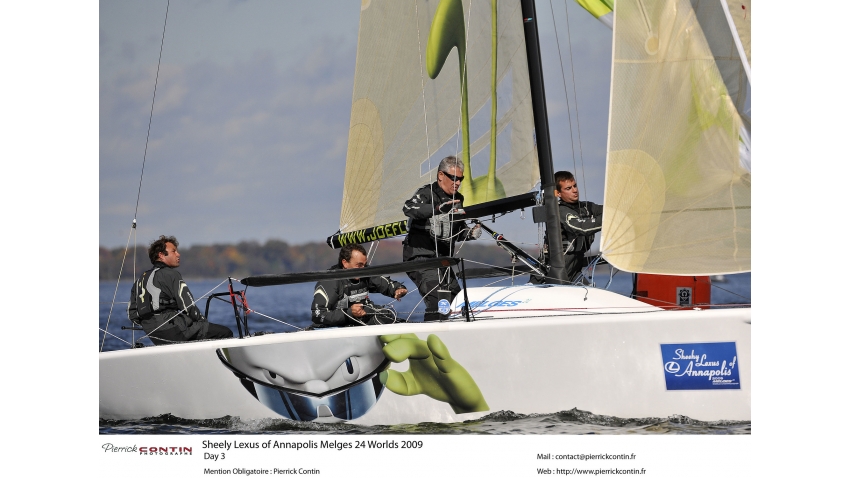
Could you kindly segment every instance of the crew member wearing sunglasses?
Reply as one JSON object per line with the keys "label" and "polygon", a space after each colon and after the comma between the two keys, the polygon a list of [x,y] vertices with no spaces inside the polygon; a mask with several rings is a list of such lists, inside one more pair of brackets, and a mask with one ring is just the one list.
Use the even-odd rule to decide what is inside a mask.
{"label": "crew member wearing sunglasses", "polygon": [[[463,164],[456,156],[448,156],[441,161],[438,167],[437,179],[434,183],[424,185],[403,205],[403,212],[408,218],[408,234],[403,243],[403,261],[422,260],[439,256],[452,256],[456,251],[455,242],[478,239],[481,233],[479,225],[472,228],[467,227],[462,215],[463,197],[458,191],[465,178]],[[444,298],[450,302],[461,290],[452,269],[437,269],[408,272],[408,276],[416,283],[425,303],[425,321],[444,320],[448,315],[440,313],[439,301]]]}

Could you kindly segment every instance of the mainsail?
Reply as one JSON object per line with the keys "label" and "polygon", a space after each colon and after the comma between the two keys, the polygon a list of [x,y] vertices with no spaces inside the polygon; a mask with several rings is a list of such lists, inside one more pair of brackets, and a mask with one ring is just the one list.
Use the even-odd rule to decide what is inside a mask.
{"label": "mainsail", "polygon": [[406,232],[402,205],[421,186],[436,180],[436,168],[443,157],[454,154],[466,162],[465,180],[461,189],[467,207],[529,192],[539,180],[523,26],[519,0],[476,2],[457,0],[403,2],[390,0],[364,0],[362,5],[339,235],[328,239],[335,246],[349,242],[365,242]]}
{"label": "mainsail", "polygon": [[[658,0],[652,1],[614,2],[613,59],[608,149],[601,251],[607,260],[624,271],[680,275],[721,274],[750,271],[751,189],[749,141],[749,119],[744,110],[749,83],[721,1]],[[743,29],[749,54],[749,20],[734,23]]]}

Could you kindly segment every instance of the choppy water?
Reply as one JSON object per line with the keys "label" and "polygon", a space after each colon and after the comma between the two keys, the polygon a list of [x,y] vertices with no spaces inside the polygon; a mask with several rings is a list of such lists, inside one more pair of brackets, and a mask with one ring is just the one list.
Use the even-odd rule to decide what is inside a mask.
{"label": "choppy water", "polygon": [[[648,434],[738,435],[751,433],[751,423],[730,421],[704,422],[682,416],[629,419],[598,415],[575,409],[551,414],[517,414],[511,411],[497,411],[479,419],[456,423],[427,423],[387,426],[361,426],[349,424],[327,424],[308,422],[295,422],[283,419],[243,420],[235,416],[208,420],[189,420],[167,415],[136,420],[99,420],[100,434],[320,434],[350,435],[399,434],[448,434],[520,435],[595,434],[601,435]],[[313,284],[296,284],[282,287],[250,288],[246,294],[251,308],[265,315],[299,327],[306,327],[310,322],[309,308],[312,297]],[[129,281],[118,285],[116,304],[112,306],[112,299],[116,291],[115,283],[100,282],[100,326],[116,336],[108,336],[103,342],[103,332],[98,334],[98,349],[111,350],[126,348],[143,334],[119,328],[128,325],[125,309],[130,286]],[[751,274],[726,275],[725,281],[712,283],[712,304],[750,303]],[[250,331],[286,332],[294,329],[275,320],[253,314],[249,316]],[[229,303],[213,300],[209,309],[209,320],[233,327],[232,308]],[[202,280],[198,281],[186,280],[195,297],[211,292],[224,292],[227,284],[218,286],[219,281]],[[630,275],[620,273],[614,277],[608,289],[627,294],[632,288]],[[414,292],[394,305],[403,318],[416,307],[419,296]],[[469,282],[472,287],[489,284],[492,280],[480,279]],[[421,320],[421,315],[412,314],[410,320]],[[605,286],[606,279],[597,280],[597,285]],[[200,309],[205,309],[205,301],[199,301]],[[150,344],[145,338],[142,343]]]}
{"label": "choppy water", "polygon": [[299,422],[283,419],[271,419],[244,421],[238,418],[229,417],[207,420],[189,420],[167,415],[137,420],[100,420],[100,434],[283,434],[328,435],[434,434],[455,435],[471,434],[480,435],[621,435],[625,434],[640,435],[670,434],[675,435],[751,435],[751,423],[735,421],[702,422],[682,416],[659,418],[626,419],[599,415],[575,409],[551,414],[536,414],[526,415],[505,411],[495,412],[477,420],[471,420],[458,423],[426,423],[384,426],[361,426],[343,423],[329,424],[310,422]]}

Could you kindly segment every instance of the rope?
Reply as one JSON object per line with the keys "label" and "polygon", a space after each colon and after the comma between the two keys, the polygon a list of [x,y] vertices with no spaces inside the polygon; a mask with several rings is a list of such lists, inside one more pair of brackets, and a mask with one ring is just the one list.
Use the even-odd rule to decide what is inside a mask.
{"label": "rope", "polygon": [[111,320],[111,316],[114,308],[115,300],[117,296],[118,288],[120,284],[120,280],[129,246],[130,239],[133,235],[133,231],[135,230],[135,219],[133,223],[133,227],[128,237],[127,244],[125,247],[124,253],[119,271],[118,280],[116,281],[115,290],[114,290],[112,302],[107,320],[106,327],[100,348],[100,352],[102,352],[104,347],[107,332],[109,324]]}
{"label": "rope", "polygon": [[[571,317],[591,315],[591,316],[602,315],[642,314],[658,312],[651,310],[638,310],[634,311],[612,312],[594,312],[582,313],[560,314],[530,315],[519,317],[507,317],[485,316],[476,316],[476,320],[509,320],[533,318]],[[452,318],[447,320],[451,322],[465,322],[465,319],[460,317]],[[560,309],[525,309],[528,310],[562,310]],[[492,312],[512,312],[516,310],[512,310],[510,311],[489,311]]]}
{"label": "rope", "polygon": [[[422,54],[421,33],[419,27],[418,2],[414,2],[417,28],[417,36],[420,72],[420,83],[422,95],[427,159],[428,158],[429,184],[433,185],[433,180],[431,162],[430,142],[427,119],[427,104],[425,94],[425,90]],[[460,141],[462,133],[463,102],[462,95],[466,76],[467,62],[466,56],[463,58],[461,90],[459,106],[460,110],[458,120],[455,150],[456,158],[460,151]],[[461,230],[449,237],[449,256],[454,256],[459,250],[454,252],[454,238],[465,230]],[[432,229],[435,253],[439,250],[439,241],[436,230]],[[468,9],[466,32],[468,33],[471,19],[471,0]],[[450,212],[449,221],[450,227],[454,228],[454,222],[466,222],[454,219],[454,213]],[[449,269],[446,270],[446,275],[442,278],[438,269],[438,288],[444,279],[448,280]],[[411,315],[428,294],[424,294],[420,300],[414,307]],[[432,209],[435,205],[436,198],[432,186]],[[465,52],[468,48],[468,34],[465,37]],[[451,199],[455,199],[457,193],[453,192]],[[435,288],[427,293],[432,293]],[[470,176],[469,181],[473,181]],[[469,171],[464,174],[472,173]]]}
{"label": "rope", "polygon": [[248,309],[249,313],[254,313],[258,315],[274,321],[278,322],[296,329],[300,331],[306,330],[304,329],[288,323],[270,316],[263,314],[252,309]]}
{"label": "rope", "polygon": [[[638,314],[653,313],[659,311],[651,310],[633,310],[635,311],[611,312],[590,312],[566,314],[553,314],[531,315],[520,317],[523,318],[537,318],[566,317],[606,315]],[[476,320],[513,320],[519,318],[519,317],[476,316]],[[538,310],[542,311],[549,310],[555,311],[564,310],[571,310],[569,309],[524,309],[527,310]],[[503,311],[506,312],[515,312],[515,310]],[[491,312],[503,312],[501,311],[488,311]],[[463,319],[454,319],[458,321]]]}
{"label": "rope", "polygon": [[[505,268],[509,266],[501,266],[493,264],[484,263],[476,261],[465,259],[466,262],[483,265],[491,267],[503,267]],[[559,281],[563,283],[563,285],[572,285],[577,284],[577,282],[565,281],[552,276],[543,276],[546,278]],[[516,275],[530,275],[530,273],[523,272]],[[500,279],[499,281],[508,279]]]}
{"label": "rope", "polygon": [[179,315],[183,314],[188,312],[188,308],[193,306],[200,300],[206,297],[216,289],[221,286],[230,279],[224,279],[223,281],[214,287],[206,293],[185,307],[170,318],[162,323],[149,333],[140,337],[140,340],[151,335]]}
{"label": "rope", "polygon": [[748,297],[746,297],[736,293],[729,290],[716,285],[714,283],[710,283],[711,286],[724,291],[731,294],[746,300],[748,301],[752,300]]}
{"label": "rope", "polygon": [[424,125],[425,129],[426,151],[429,168],[429,183],[431,178],[430,147],[427,120],[427,111],[425,94],[424,75],[422,69],[423,62],[422,57],[421,33],[419,29],[418,12],[418,2],[415,2],[415,7],[417,30],[418,51],[420,70],[420,81],[422,94],[423,104]]}
{"label": "rope", "polygon": [[[134,221],[131,234],[132,234],[134,247],[133,254],[133,272],[132,277],[134,282],[138,276],[136,265],[136,256],[138,248],[137,242],[138,234],[138,230],[136,226],[136,222]],[[136,343],[135,334],[136,330],[131,330],[132,343]],[[120,282],[120,273],[119,275],[118,282]],[[128,303],[128,313],[129,311],[129,301]],[[129,320],[129,313],[128,315],[128,322]],[[125,254],[126,256],[126,249]]]}
{"label": "rope", "polygon": [[[573,170],[576,171],[576,166],[572,124],[572,115],[565,77],[564,66],[561,52],[560,43],[552,4],[552,0],[549,0],[550,10],[552,13],[553,26],[555,33],[559,59],[565,96],[567,104],[569,131],[570,129],[570,135],[573,163]],[[560,185],[556,185],[557,188]]]}
{"label": "rope", "polygon": [[[469,27],[472,15],[471,9],[472,3],[470,0],[467,15],[467,22],[465,30],[464,47],[465,51],[462,68],[460,91],[459,111],[456,141],[455,158],[460,154],[460,143],[462,134],[463,102],[463,93],[467,78],[467,60],[469,32]],[[467,154],[470,154],[470,171],[464,171],[464,176],[468,175],[470,183],[473,179],[471,175],[471,152],[467,150]],[[449,256],[454,256],[454,241],[449,241]],[[438,249],[436,231],[434,231],[435,245],[435,253]],[[451,198],[455,200],[457,192],[453,192]],[[451,218],[454,216],[454,209],[449,213]]]}
{"label": "rope", "polygon": [[143,163],[140,178],[134,215],[134,224],[137,217],[139,203],[144,169],[145,164],[150,132],[155,101],[156,90],[158,82],[158,78],[161,62],[162,53],[164,45],[164,39],[167,23],[168,10],[170,6],[170,0],[168,0],[161,42],[161,46],[157,68],[153,95],[146,140],[143,158]]}
{"label": "rope", "polygon": [[113,334],[102,328],[99,328],[100,331],[104,332],[104,339],[106,335],[107,335],[111,336],[115,338],[132,346],[133,344]]}
{"label": "rope", "polygon": [[[168,0],[166,10],[161,41],[161,45],[157,67],[156,75],[148,126],[145,146],[143,156],[143,162],[141,170],[133,221],[130,234],[128,238],[123,257],[113,297],[113,302],[108,317],[106,327],[107,330],[103,330],[104,334],[100,349],[102,353],[108,328],[111,318],[124,264],[129,246],[130,238],[135,236],[140,198],[147,152],[154,108],[156,91],[161,63],[161,59],[164,46],[164,37],[166,32],[168,11],[170,6],[170,0]],[[134,281],[136,276],[135,258],[136,248],[136,243],[134,239],[133,272]],[[133,331],[133,338],[135,334]]]}
{"label": "rope", "polygon": [[423,302],[425,297],[427,296],[435,290],[441,285],[441,283],[439,275],[439,268],[438,271],[438,285],[431,289],[426,293],[421,295],[421,297],[419,301],[414,305],[412,310],[411,310],[406,319],[408,321],[419,305]]}
{"label": "rope", "polygon": [[[584,169],[583,155],[583,151],[580,130],[580,125],[578,103],[578,98],[576,90],[575,71],[573,63],[573,57],[571,45],[571,38],[568,8],[565,0],[565,11],[568,34],[569,57],[571,69],[572,82],[574,93],[574,100],[576,115],[576,124],[580,153],[580,161],[582,169],[582,187],[586,192],[586,177]],[[550,7],[551,5],[551,0],[550,1]]]}
{"label": "rope", "polygon": [[516,277],[526,276],[526,275],[530,276],[530,273],[525,272],[521,272],[519,273],[513,274],[510,276],[505,277],[501,279],[498,279],[492,282],[485,285],[484,287],[488,287],[503,281],[511,280],[511,286],[514,286],[513,282]]}
{"label": "rope", "polygon": [[[418,2],[414,2],[417,28],[417,37],[420,72],[420,82],[422,95],[426,148],[426,153],[428,162],[429,180],[429,184],[433,183],[431,173],[432,168],[431,163],[430,145],[429,138],[427,118],[427,107],[425,94],[424,75],[422,68],[423,62],[422,55],[421,32],[419,28],[418,6]],[[435,252],[438,248],[436,233],[434,234],[435,248]],[[432,208],[433,206],[433,189],[432,192]]]}
{"label": "rope", "polygon": [[364,326],[368,325],[358,319],[349,314],[343,309],[342,311],[344,315],[353,321],[363,326]]}
{"label": "rope", "polygon": [[369,249],[367,252],[367,264],[370,264],[375,255],[377,251],[377,246],[379,245],[380,241],[374,241],[370,243]]}
{"label": "rope", "polygon": [[[385,324],[381,323],[381,325],[386,325],[393,324],[397,323],[397,313],[391,305],[392,301],[390,303],[380,309],[383,310],[387,310],[391,311],[391,315],[393,316],[393,320],[390,324]],[[343,314],[350,319],[355,322],[363,326],[367,326],[369,325],[347,313],[343,308],[342,310]],[[374,309],[371,304],[363,304],[368,305]]]}

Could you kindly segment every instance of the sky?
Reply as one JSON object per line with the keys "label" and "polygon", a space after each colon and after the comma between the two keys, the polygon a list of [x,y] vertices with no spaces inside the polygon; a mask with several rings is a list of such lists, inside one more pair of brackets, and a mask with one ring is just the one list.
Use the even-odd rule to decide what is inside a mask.
{"label": "sky", "polygon": [[[324,240],[338,229],[356,55],[360,1],[293,2],[265,1],[171,1],[163,44],[162,40],[167,1],[101,1],[99,5],[99,244],[108,248],[125,246],[136,215],[138,240],[143,245],[161,234],[175,235],[183,246],[255,240],[279,239],[294,244]],[[566,169],[576,172],[583,199],[602,203],[610,65],[611,31],[570,0],[537,3],[555,170]],[[524,219],[517,213],[497,221],[494,228],[516,242],[532,244],[538,241],[538,229],[527,210]],[[553,18],[558,30],[563,63],[559,60]],[[157,79],[157,63],[162,43],[162,58]],[[150,105],[157,85],[152,118]],[[573,116],[568,118],[567,93]]]}

